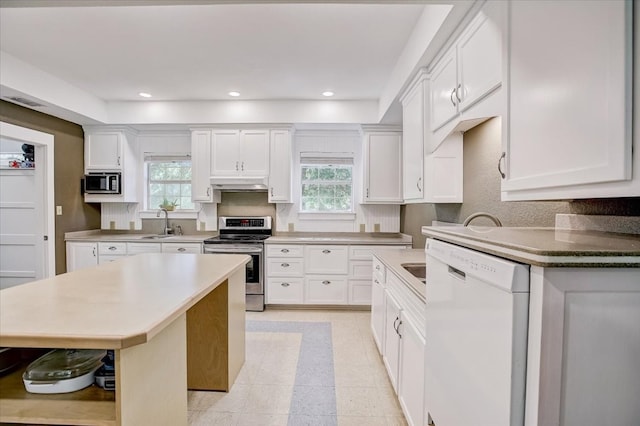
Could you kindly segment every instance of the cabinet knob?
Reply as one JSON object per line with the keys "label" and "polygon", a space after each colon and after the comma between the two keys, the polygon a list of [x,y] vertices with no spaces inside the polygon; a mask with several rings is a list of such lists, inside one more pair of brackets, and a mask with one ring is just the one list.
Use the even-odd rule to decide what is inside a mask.
{"label": "cabinet knob", "polygon": [[182,252],[186,251],[186,248],[181,247],[177,249],[177,251]]}
{"label": "cabinet knob", "polygon": [[284,287],[288,287],[291,285],[287,282],[284,282],[280,284],[282,285],[280,286]]}
{"label": "cabinet knob", "polygon": [[502,179],[505,179],[506,175],[505,174],[502,170],[501,167],[501,163],[503,159],[506,159],[506,152],[502,152],[501,156],[498,161],[498,170],[500,174]]}
{"label": "cabinet knob", "polygon": [[328,254],[331,253],[331,250],[325,249],[321,252],[324,254]]}
{"label": "cabinet knob", "polygon": [[281,267],[286,268],[290,266],[288,263],[281,263]]}
{"label": "cabinet knob", "polygon": [[287,248],[279,250],[283,253],[289,253],[289,249],[285,249]]}
{"label": "cabinet knob", "polygon": [[321,284],[327,285],[331,284],[331,281],[325,280],[321,282],[323,283]]}

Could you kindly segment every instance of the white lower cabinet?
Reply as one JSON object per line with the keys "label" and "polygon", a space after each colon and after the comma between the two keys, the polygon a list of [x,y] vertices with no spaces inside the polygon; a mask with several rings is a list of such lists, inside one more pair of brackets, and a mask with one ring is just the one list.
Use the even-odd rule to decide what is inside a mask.
{"label": "white lower cabinet", "polygon": [[98,265],[98,248],[96,242],[66,242],[66,267],[68,273],[76,270]]}
{"label": "white lower cabinet", "polygon": [[424,405],[425,349],[425,339],[419,331],[419,330],[425,327],[418,327],[407,315],[407,318],[402,311],[401,318],[401,325],[399,328],[399,333],[401,337],[398,388],[397,392],[400,404],[409,425],[421,425],[425,424],[424,419],[425,414]]}
{"label": "white lower cabinet", "polygon": [[161,253],[161,244],[155,243],[127,243],[127,255],[134,255],[144,253]]}
{"label": "white lower cabinet", "polygon": [[172,253],[183,254],[190,253],[197,254],[202,253],[202,245],[199,243],[162,243],[161,252],[164,253]]}
{"label": "white lower cabinet", "polygon": [[410,248],[410,244],[405,243],[393,245],[363,245],[359,244],[347,245],[301,244],[265,244],[266,260],[266,304],[274,304],[343,305],[368,306],[372,305],[372,252],[377,249],[399,249]]}
{"label": "white lower cabinet", "polygon": [[373,265],[371,314],[371,329],[390,380],[395,391],[408,424],[412,426],[421,426],[427,423],[424,387],[425,380],[425,352],[426,342],[424,334],[425,302],[412,293],[397,275],[385,266],[381,260],[374,256]]}
{"label": "white lower cabinet", "polygon": [[397,328],[401,323],[401,309],[399,304],[387,289],[385,292],[385,324],[384,328],[385,336],[382,355],[384,364],[387,370],[388,375],[394,389],[398,393],[398,374],[400,355],[400,336]]}

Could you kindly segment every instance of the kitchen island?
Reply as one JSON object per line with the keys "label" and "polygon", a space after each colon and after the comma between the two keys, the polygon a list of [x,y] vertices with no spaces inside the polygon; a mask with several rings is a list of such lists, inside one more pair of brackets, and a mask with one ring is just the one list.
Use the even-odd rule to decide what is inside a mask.
{"label": "kitchen island", "polygon": [[26,393],[21,380],[22,368],[0,380],[0,422],[79,425],[187,425],[187,388],[228,391],[244,362],[244,297],[245,265],[250,257],[243,255],[142,254],[95,267],[77,271],[3,290],[0,294],[0,346],[26,348],[115,349],[116,392],[104,391],[94,386],[69,394],[46,395]]}

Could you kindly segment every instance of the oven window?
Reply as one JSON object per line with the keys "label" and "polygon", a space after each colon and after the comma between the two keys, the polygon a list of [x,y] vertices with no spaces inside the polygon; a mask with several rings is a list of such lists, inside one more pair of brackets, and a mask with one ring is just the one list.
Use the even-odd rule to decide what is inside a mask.
{"label": "oven window", "polygon": [[246,283],[259,283],[260,278],[259,276],[260,272],[260,268],[259,261],[260,256],[256,254],[257,255],[251,255],[251,261],[247,263],[246,268]]}

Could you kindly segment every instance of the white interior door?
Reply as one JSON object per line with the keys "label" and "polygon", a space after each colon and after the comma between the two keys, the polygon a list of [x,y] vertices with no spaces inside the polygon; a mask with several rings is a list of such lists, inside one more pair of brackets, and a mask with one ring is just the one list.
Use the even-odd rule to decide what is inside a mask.
{"label": "white interior door", "polygon": [[22,144],[27,143],[35,145],[35,169],[10,169],[4,161],[0,165],[0,288],[6,288],[50,276],[55,274],[54,226],[53,207],[53,136],[48,134],[0,122],[0,146],[2,151],[21,151]]}

